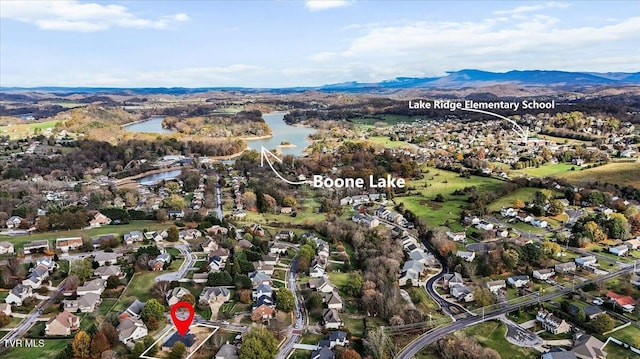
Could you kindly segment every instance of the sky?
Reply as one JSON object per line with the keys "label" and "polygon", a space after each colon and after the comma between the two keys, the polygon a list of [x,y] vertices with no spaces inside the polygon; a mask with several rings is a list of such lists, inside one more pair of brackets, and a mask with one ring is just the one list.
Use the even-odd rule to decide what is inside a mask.
{"label": "sky", "polygon": [[350,81],[374,82],[401,77],[432,77],[464,69],[476,69],[500,72],[532,69],[600,72],[640,72],[640,1],[532,1],[378,1],[352,0],[298,1],[209,1],[205,0],[153,1],[68,0],[32,1],[2,0],[0,4],[0,86],[173,87],[272,87],[316,86]]}

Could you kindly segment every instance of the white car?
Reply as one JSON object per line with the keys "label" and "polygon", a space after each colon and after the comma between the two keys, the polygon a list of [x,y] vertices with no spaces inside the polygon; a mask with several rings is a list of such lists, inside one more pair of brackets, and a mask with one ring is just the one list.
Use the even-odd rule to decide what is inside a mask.
{"label": "white car", "polygon": [[593,304],[598,305],[603,305],[604,303],[604,301],[600,298],[594,298],[592,301]]}

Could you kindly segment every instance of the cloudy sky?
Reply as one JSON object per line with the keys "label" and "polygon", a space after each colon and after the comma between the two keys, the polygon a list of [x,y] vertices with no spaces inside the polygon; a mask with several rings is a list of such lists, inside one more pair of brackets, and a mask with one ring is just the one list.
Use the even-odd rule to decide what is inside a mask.
{"label": "cloudy sky", "polygon": [[0,5],[0,86],[212,87],[216,86],[271,87],[311,86],[348,81],[372,82],[404,76],[415,77],[441,76],[450,71],[472,68],[493,71],[536,69],[610,72],[640,72],[640,2],[587,1],[569,2],[392,1],[204,1],[25,1],[3,0]]}

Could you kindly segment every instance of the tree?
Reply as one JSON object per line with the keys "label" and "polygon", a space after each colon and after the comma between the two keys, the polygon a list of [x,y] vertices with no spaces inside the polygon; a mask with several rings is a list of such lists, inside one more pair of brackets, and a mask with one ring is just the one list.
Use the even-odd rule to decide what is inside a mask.
{"label": "tree", "polygon": [[182,359],[186,353],[186,348],[185,344],[181,342],[177,342],[172,348],[168,355],[168,359]]}
{"label": "tree", "polygon": [[152,336],[148,335],[144,337],[143,341],[145,348],[149,348],[147,354],[151,356],[152,356],[157,353],[158,349],[157,344],[154,345],[155,341],[155,340]]}
{"label": "tree", "polygon": [[515,200],[514,205],[515,208],[520,209],[525,207],[525,203],[520,199],[519,198]]}
{"label": "tree", "polygon": [[579,308],[576,314],[576,319],[577,319],[579,323],[584,323],[586,319],[586,313],[585,313],[583,308]]}
{"label": "tree", "polygon": [[542,255],[542,249],[540,248],[536,245],[532,243],[528,243],[521,247],[521,252],[520,252],[522,260],[523,260],[528,263],[533,263],[539,261]]}
{"label": "tree", "polygon": [[560,245],[554,242],[548,241],[546,241],[542,243],[542,250],[543,254],[550,258],[554,258],[561,250],[561,249]]}
{"label": "tree", "polygon": [[538,205],[540,206],[544,206],[553,196],[550,190],[546,189],[542,189],[542,190],[537,191],[534,193],[534,197],[533,202]]}
{"label": "tree", "polygon": [[363,281],[362,275],[360,273],[353,275],[349,281],[345,284],[344,289],[345,293],[353,297],[358,297],[361,293],[362,289]]}
{"label": "tree", "polygon": [[119,278],[116,276],[109,276],[106,283],[106,288],[109,289],[117,288],[120,284],[120,278]]}
{"label": "tree", "polygon": [[163,223],[167,221],[168,219],[168,215],[166,210],[164,209],[159,209],[156,213],[156,220],[161,223]]}
{"label": "tree", "polygon": [[72,344],[72,346],[75,357],[83,358],[87,358],[90,354],[91,344],[91,339],[89,335],[84,331],[79,331],[74,337]]}
{"label": "tree", "polygon": [[374,359],[385,359],[389,357],[390,345],[391,341],[387,333],[381,328],[377,326],[377,328],[370,330],[367,334],[365,340],[365,345],[369,350],[371,352]]}
{"label": "tree", "polygon": [[196,302],[194,295],[190,293],[186,293],[181,299],[181,301],[184,301],[189,303],[192,305],[194,305]]}
{"label": "tree", "polygon": [[158,318],[162,318],[164,314],[165,310],[164,304],[163,306],[159,301],[155,299],[150,299],[144,306],[141,312],[141,318],[146,324],[150,317]]}
{"label": "tree", "polygon": [[361,359],[361,358],[360,354],[353,349],[349,348],[348,348],[344,350],[339,357],[341,359]]}
{"label": "tree", "polygon": [[620,239],[624,239],[628,231],[628,222],[624,215],[619,213],[612,213],[609,218],[607,222],[608,234],[611,238]]}
{"label": "tree", "polygon": [[172,242],[177,242],[179,239],[179,233],[178,228],[174,225],[173,225],[169,227],[167,231],[167,241]]}
{"label": "tree", "polygon": [[110,349],[110,345],[107,338],[106,337],[102,332],[97,332],[95,336],[94,335],[91,341],[91,352],[92,356],[97,357],[99,357],[101,353],[105,351]]}
{"label": "tree", "polygon": [[119,342],[118,332],[117,332],[115,328],[110,322],[106,321],[104,321],[100,327],[99,331],[103,333],[107,339],[110,344],[110,345],[115,347]]}
{"label": "tree", "polygon": [[0,312],[0,328],[5,326],[9,324],[11,320],[12,319],[3,312]]}
{"label": "tree", "polygon": [[596,331],[601,334],[610,331],[614,328],[615,324],[614,320],[613,320],[609,314],[606,313],[599,315],[591,321],[591,324]]}
{"label": "tree", "polygon": [[286,196],[282,201],[283,206],[288,207],[295,207],[297,204],[297,202],[295,198],[291,196]]}
{"label": "tree", "polygon": [[156,317],[150,316],[152,317],[149,317],[146,323],[148,330],[153,331],[157,330],[159,328],[159,324],[158,321]]}
{"label": "tree", "polygon": [[555,216],[560,214],[564,212],[565,208],[564,204],[559,200],[554,200],[550,201],[549,206],[547,212],[550,215]]}
{"label": "tree", "polygon": [[475,287],[474,294],[475,301],[478,307],[485,307],[490,305],[494,303],[495,298],[493,294],[488,288]]}
{"label": "tree", "polygon": [[279,288],[276,294],[276,309],[289,313],[295,309],[295,300],[294,295],[291,290],[284,288]]}
{"label": "tree", "polygon": [[630,227],[630,231],[632,235],[635,235],[640,234],[640,213],[637,213],[628,218],[628,222]]}
{"label": "tree", "polygon": [[240,358],[247,359],[265,359],[274,358],[278,351],[278,343],[273,333],[268,330],[264,327],[252,327],[245,337],[238,353]]}
{"label": "tree", "polygon": [[223,272],[217,272],[209,273],[208,276],[207,285],[210,286],[229,286],[233,284],[233,279],[229,272],[225,271],[221,271]]}
{"label": "tree", "polygon": [[180,196],[176,194],[173,194],[168,197],[164,199],[162,203],[164,208],[167,208],[177,210],[183,209],[186,205],[185,200]]}
{"label": "tree", "polygon": [[92,262],[87,259],[79,259],[71,262],[69,272],[78,277],[81,281],[85,281],[93,276],[94,270],[92,266]]}
{"label": "tree", "polygon": [[514,269],[517,265],[519,261],[519,255],[517,251],[513,249],[508,249],[504,251],[503,251],[501,256],[505,266],[508,270],[510,270]]}
{"label": "tree", "polygon": [[144,341],[137,341],[134,346],[133,350],[132,351],[132,358],[138,358],[145,352],[146,348],[144,343],[142,342]]}

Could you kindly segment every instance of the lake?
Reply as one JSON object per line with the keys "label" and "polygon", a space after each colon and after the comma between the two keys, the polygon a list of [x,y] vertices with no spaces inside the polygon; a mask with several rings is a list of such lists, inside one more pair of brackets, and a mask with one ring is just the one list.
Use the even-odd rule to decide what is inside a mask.
{"label": "lake", "polygon": [[131,132],[144,132],[166,134],[170,134],[175,132],[173,130],[162,128],[163,117],[154,117],[147,120],[142,121],[134,124],[124,126],[123,128]]}
{"label": "lake", "polygon": [[272,137],[266,139],[246,140],[250,149],[260,150],[262,146],[269,150],[274,149],[283,141],[287,141],[292,144],[296,145],[296,147],[286,148],[278,148],[284,154],[290,154],[296,156],[301,156],[304,149],[312,143],[306,138],[317,131],[312,128],[296,126],[292,126],[284,122],[285,112],[275,112],[273,113],[263,114],[263,118],[268,125],[272,130]]}

